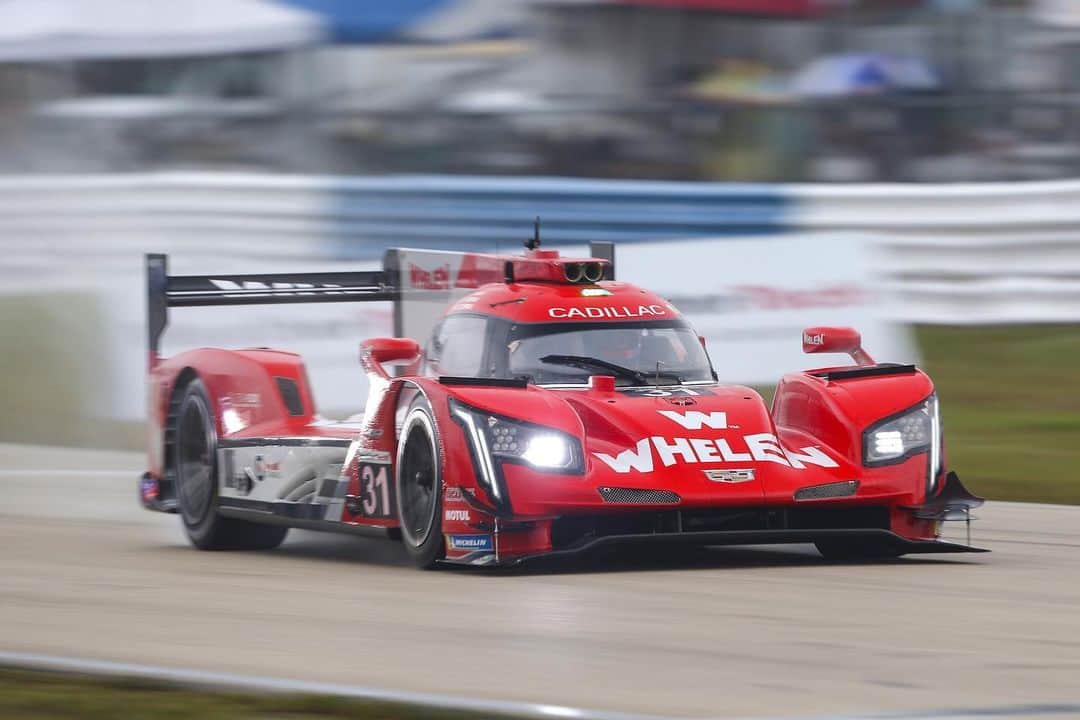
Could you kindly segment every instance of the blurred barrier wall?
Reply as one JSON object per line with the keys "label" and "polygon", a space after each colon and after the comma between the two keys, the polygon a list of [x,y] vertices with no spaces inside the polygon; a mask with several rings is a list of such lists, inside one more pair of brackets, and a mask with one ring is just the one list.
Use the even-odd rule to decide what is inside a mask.
{"label": "blurred barrier wall", "polygon": [[788,218],[789,226],[806,230],[860,229],[873,238],[877,248],[876,267],[895,298],[896,319],[910,323],[949,324],[1080,322],[1080,180],[1005,184],[940,185],[788,186],[786,191],[793,210]]}
{"label": "blurred barrier wall", "polygon": [[[0,225],[4,254],[0,283],[27,282],[37,287],[65,264],[84,257],[118,270],[134,246],[192,254],[213,253],[230,262],[277,260],[376,260],[390,246],[485,250],[514,248],[530,231],[530,220],[539,214],[547,243],[579,245],[595,239],[634,242],[816,231],[857,231],[871,238],[880,251],[875,262],[887,288],[899,296],[897,321],[929,323],[1059,322],[1080,320],[1080,181],[982,185],[775,186],[561,179],[409,176],[346,178],[178,173],[174,174],[0,179]],[[828,242],[821,242],[822,262],[829,256]]]}
{"label": "blurred barrier wall", "polygon": [[[5,349],[2,396],[24,398],[20,412],[42,416],[21,427],[60,427],[48,413],[80,426],[79,418],[142,418],[145,328],[142,252],[170,252],[173,274],[324,269],[343,263],[358,269],[377,265],[387,246],[516,252],[539,214],[545,243],[580,250],[590,239],[619,242],[620,274],[666,293],[726,352],[713,352],[726,380],[771,383],[782,369],[798,368],[798,328],[819,323],[858,324],[884,359],[906,359],[907,340],[889,321],[929,323],[1080,322],[1080,181],[976,186],[773,186],[557,179],[408,176],[342,178],[228,174],[171,173],[115,176],[0,178],[0,297],[5,343],[64,353],[65,379],[89,368],[95,382],[62,383],[24,370],[51,366]],[[358,339],[390,332],[390,307],[345,304],[319,308],[193,309],[177,312],[165,337],[164,352],[200,345],[272,345],[298,350],[309,361],[316,394],[331,413],[361,408],[365,382],[355,360]],[[25,297],[63,297],[45,313],[26,310]],[[723,358],[748,358],[745,369]]]}

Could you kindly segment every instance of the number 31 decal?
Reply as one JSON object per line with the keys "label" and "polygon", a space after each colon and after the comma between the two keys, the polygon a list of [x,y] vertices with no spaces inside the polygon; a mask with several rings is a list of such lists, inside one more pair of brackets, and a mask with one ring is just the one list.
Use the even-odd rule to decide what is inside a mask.
{"label": "number 31 decal", "polygon": [[360,494],[360,508],[364,516],[369,517],[389,518],[393,516],[392,491],[391,484],[388,479],[388,466],[361,463],[359,468]]}

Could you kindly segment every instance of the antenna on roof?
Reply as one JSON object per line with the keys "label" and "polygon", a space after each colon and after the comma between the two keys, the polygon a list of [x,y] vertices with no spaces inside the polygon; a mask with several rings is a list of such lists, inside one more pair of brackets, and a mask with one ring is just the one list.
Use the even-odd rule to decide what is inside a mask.
{"label": "antenna on roof", "polygon": [[540,233],[540,219],[538,215],[534,221],[534,232],[533,237],[525,242],[525,246],[527,250],[535,250],[539,248],[541,244]]}

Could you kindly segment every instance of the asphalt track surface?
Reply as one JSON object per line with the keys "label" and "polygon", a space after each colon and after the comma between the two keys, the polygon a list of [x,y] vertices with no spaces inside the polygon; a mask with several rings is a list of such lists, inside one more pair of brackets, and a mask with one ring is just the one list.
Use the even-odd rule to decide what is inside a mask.
{"label": "asphalt track surface", "polygon": [[399,546],[389,541],[297,532],[276,552],[203,554],[188,547],[176,517],[149,513],[136,506],[135,481],[142,468],[138,454],[0,445],[0,650],[420,693],[547,704],[637,714],[696,717],[821,716],[904,711],[939,714],[953,708],[1024,706],[1017,716],[1043,716],[1038,707],[1066,706],[1053,717],[1080,717],[1080,508],[999,503],[984,507],[974,529],[974,543],[992,549],[991,554],[907,558],[887,563],[850,565],[826,563],[810,547],[713,549],[654,558],[575,562],[529,572],[454,570],[423,572],[411,568]]}

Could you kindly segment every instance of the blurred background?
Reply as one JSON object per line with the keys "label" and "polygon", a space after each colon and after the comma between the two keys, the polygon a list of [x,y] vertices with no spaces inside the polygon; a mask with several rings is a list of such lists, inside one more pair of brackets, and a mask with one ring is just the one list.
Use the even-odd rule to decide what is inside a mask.
{"label": "blurred background", "polygon": [[192,168],[335,174],[420,172],[776,182],[971,182],[1066,178],[1080,171],[1080,123],[1077,116],[1080,7],[1069,0],[276,0],[221,0],[211,5],[188,0],[159,7],[128,0],[3,0],[0,11],[0,160],[9,173],[97,173]]}
{"label": "blurred background", "polygon": [[[811,364],[797,354],[799,327],[827,322],[857,322],[881,361],[917,358],[939,383],[952,463],[975,490],[1001,498],[1079,503],[1080,373],[1080,176],[1080,1],[1060,0],[228,0],[149,3],[136,0],[0,0],[0,329],[4,338],[0,441],[139,448],[145,342],[142,252],[170,252],[173,272],[227,272],[377,266],[385,248],[403,246],[480,250],[515,249],[540,214],[546,244],[581,250],[589,240],[615,240],[627,262],[624,278],[667,292],[706,332],[723,378],[770,391],[781,371]],[[271,344],[304,350],[326,411],[358,412],[364,399],[354,348],[361,337],[389,332],[389,307],[333,310],[196,311],[176,317],[165,346]]]}

